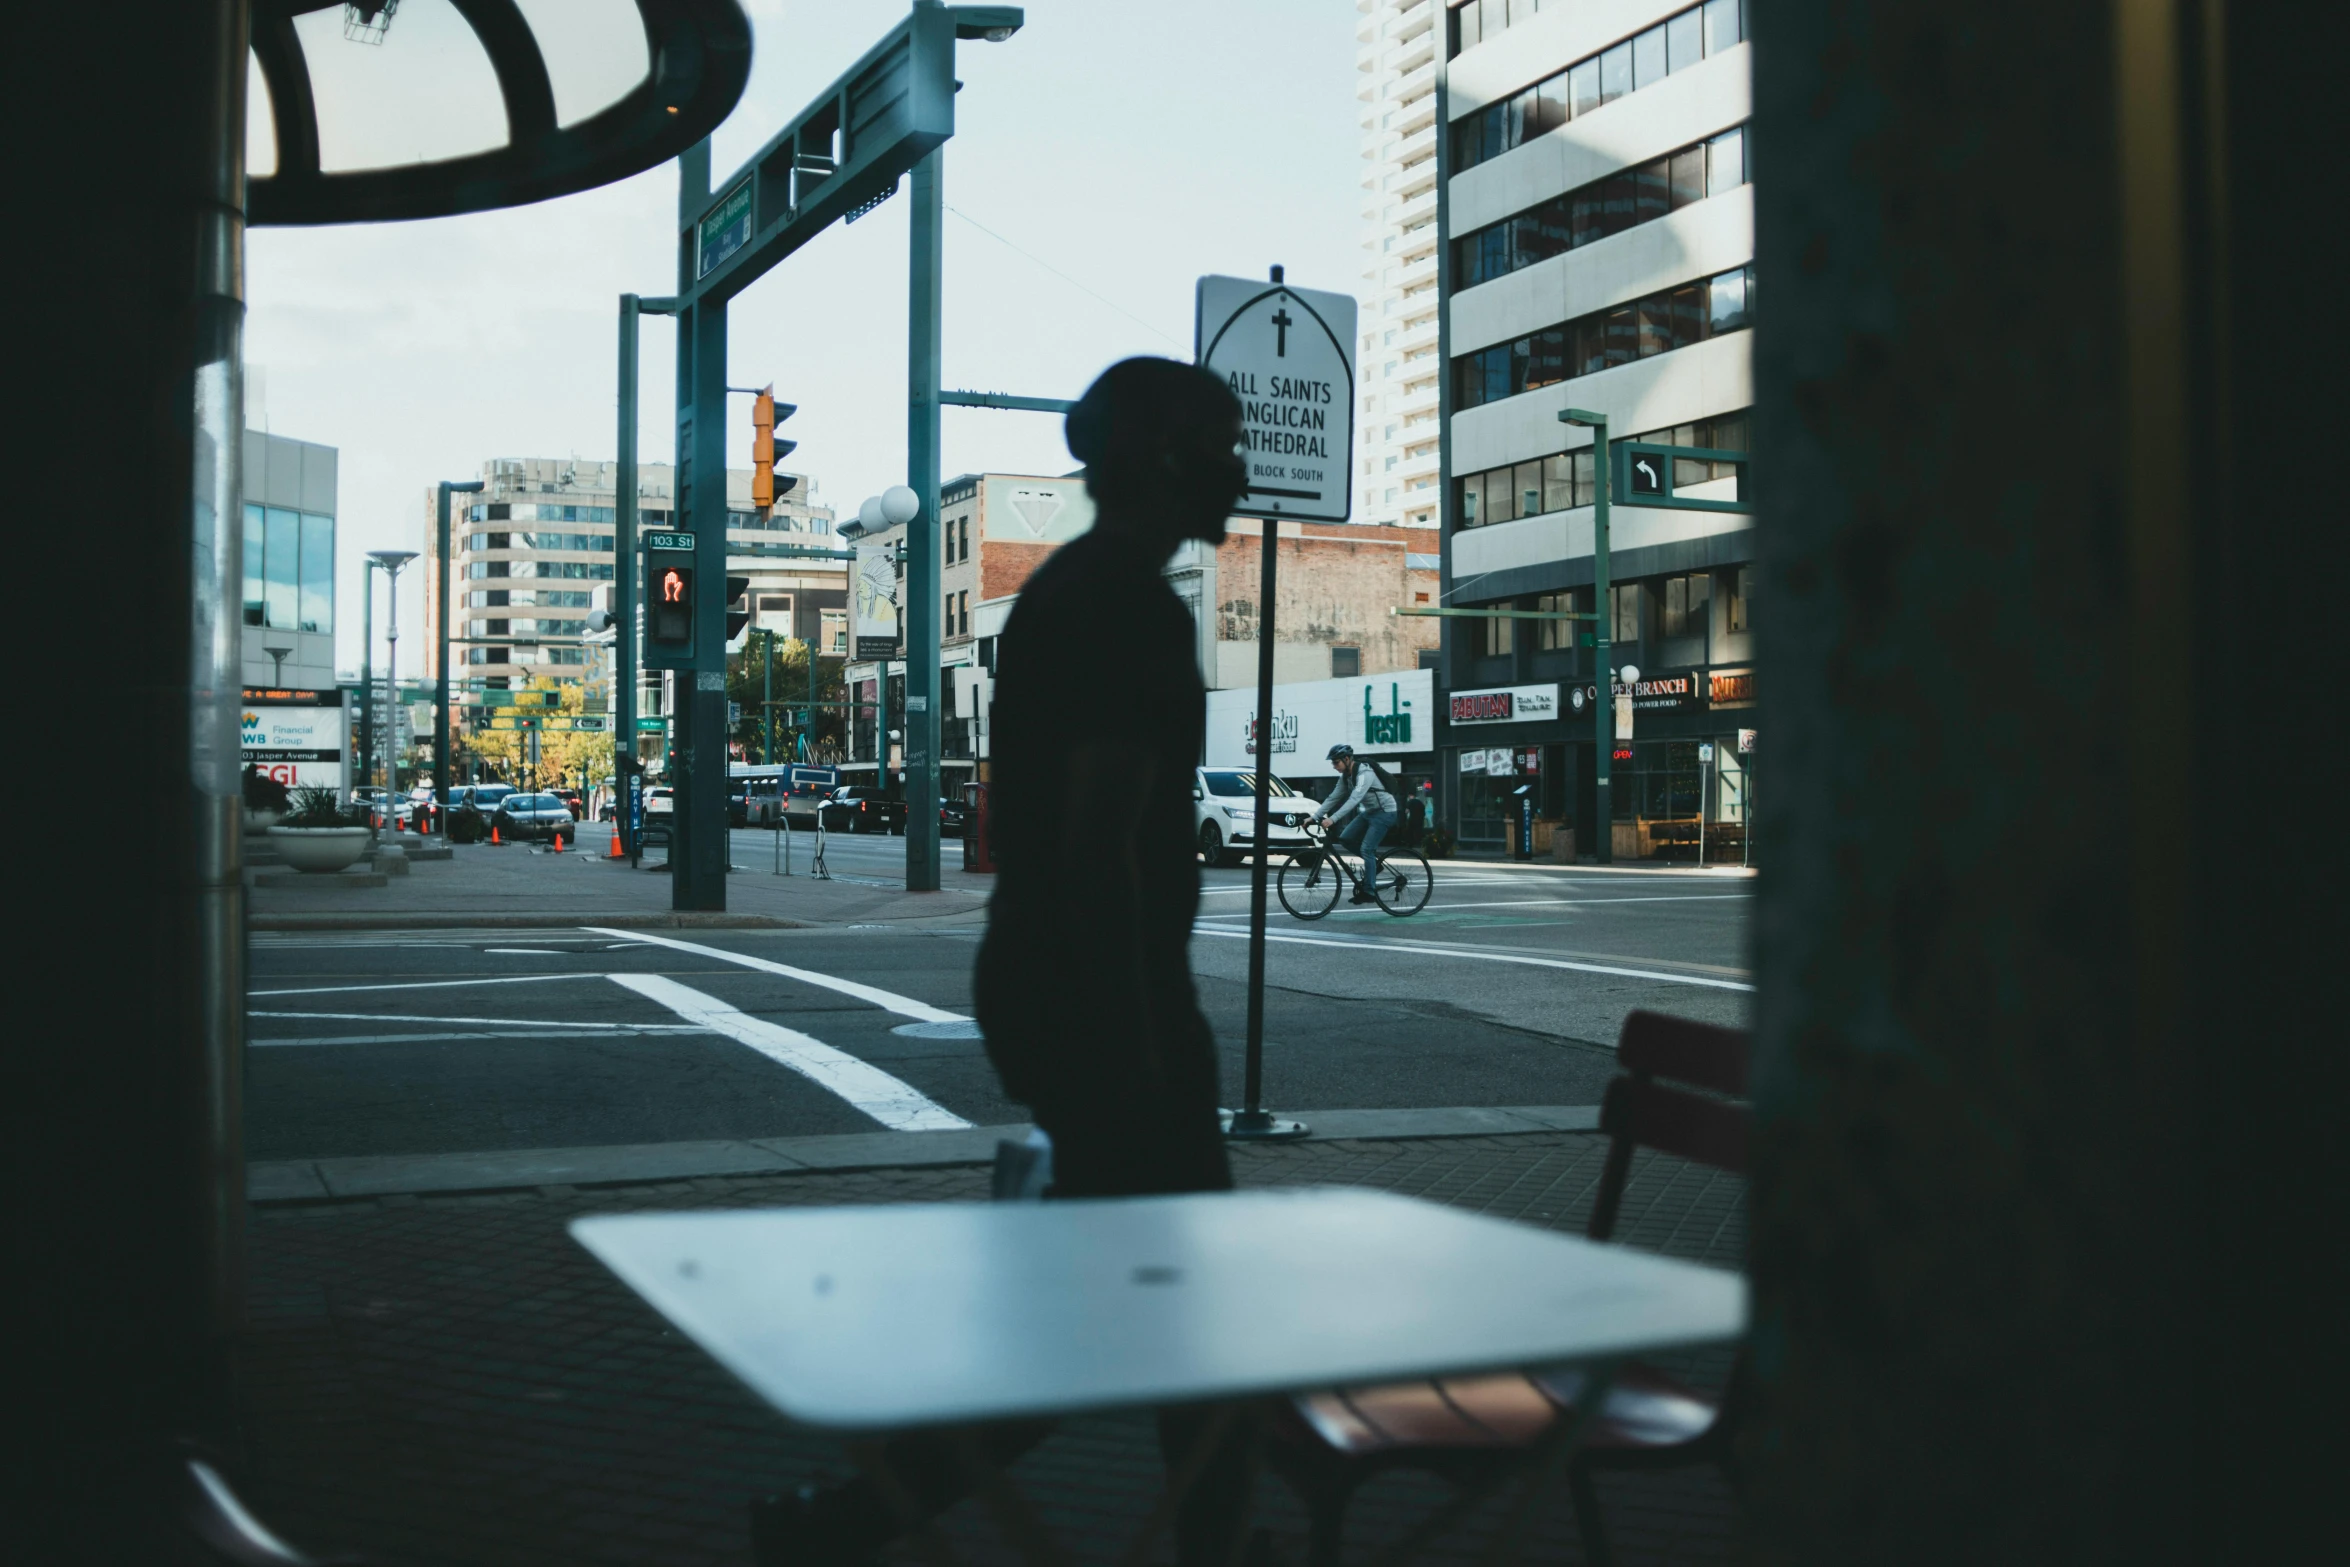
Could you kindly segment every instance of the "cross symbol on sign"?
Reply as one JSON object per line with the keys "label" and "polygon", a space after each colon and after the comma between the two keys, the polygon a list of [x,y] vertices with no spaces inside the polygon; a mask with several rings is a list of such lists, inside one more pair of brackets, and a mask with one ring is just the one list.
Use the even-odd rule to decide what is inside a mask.
{"label": "cross symbol on sign", "polygon": [[1292,318],[1288,316],[1283,306],[1270,318],[1277,331],[1277,357],[1286,357],[1286,332],[1288,327],[1294,323]]}

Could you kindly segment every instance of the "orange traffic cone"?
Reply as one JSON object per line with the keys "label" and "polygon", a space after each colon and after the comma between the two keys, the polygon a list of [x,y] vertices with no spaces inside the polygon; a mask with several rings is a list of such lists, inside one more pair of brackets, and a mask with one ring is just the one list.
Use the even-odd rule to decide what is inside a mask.
{"label": "orange traffic cone", "polygon": [[501,845],[501,840],[497,826],[493,821],[490,842],[493,846]]}
{"label": "orange traffic cone", "polygon": [[552,834],[552,852],[559,854],[563,852],[565,839],[562,831],[558,830]]}
{"label": "orange traffic cone", "polygon": [[608,857],[616,859],[622,857],[623,851],[622,838],[616,826],[611,839]]}

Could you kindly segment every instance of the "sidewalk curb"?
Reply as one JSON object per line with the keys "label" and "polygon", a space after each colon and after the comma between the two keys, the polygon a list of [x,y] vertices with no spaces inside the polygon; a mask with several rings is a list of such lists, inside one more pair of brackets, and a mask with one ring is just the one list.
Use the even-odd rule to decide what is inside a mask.
{"label": "sidewalk curb", "polygon": [[814,928],[810,922],[773,916],[711,912],[617,913],[601,914],[567,910],[527,913],[446,912],[326,913],[305,914],[253,913],[248,916],[249,929],[265,931],[305,931],[451,929],[456,928],[548,929],[593,925],[633,928],[741,928],[796,929]]}
{"label": "sidewalk curb", "polygon": [[[1021,1138],[1029,1128],[1021,1124],[933,1132],[884,1132],[427,1155],[254,1162],[248,1165],[248,1200],[255,1204],[325,1203],[398,1196],[527,1190],[550,1186],[611,1186],[726,1177],[984,1164],[993,1161],[998,1140]],[[1457,1137],[1597,1131],[1596,1105],[1299,1111],[1319,1141],[1399,1141]]]}

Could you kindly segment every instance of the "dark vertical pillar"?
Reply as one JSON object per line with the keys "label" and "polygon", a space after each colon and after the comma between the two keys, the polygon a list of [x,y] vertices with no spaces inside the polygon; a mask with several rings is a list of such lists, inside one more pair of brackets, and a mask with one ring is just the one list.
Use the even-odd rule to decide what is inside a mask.
{"label": "dark vertical pillar", "polygon": [[[226,1349],[242,1299],[243,1155],[239,1133],[243,964],[237,706],[241,668],[241,365],[246,7],[230,0],[162,7],[137,22],[67,6],[20,18],[16,46],[26,58],[105,65],[16,73],[11,109],[43,135],[42,155],[21,160],[17,198],[42,220],[18,249],[26,311],[10,346],[16,376],[41,392],[16,407],[15,443],[48,473],[86,478],[136,469],[84,550],[103,563],[106,635],[83,635],[94,601],[88,593],[27,593],[11,618],[12,643],[48,680],[107,690],[110,721],[153,763],[137,832],[67,832],[28,824],[11,842],[7,1225],[13,1421],[6,1555],[23,1561],[157,1559],[121,1535],[138,1514],[105,1492],[170,1434],[224,1429]],[[62,213],[91,243],[70,242],[56,226]]]}
{"label": "dark vertical pillar", "polygon": [[726,802],[727,778],[724,585],[726,568],[727,484],[724,446],[727,309],[724,303],[705,299],[679,311],[681,410],[679,425],[679,468],[693,467],[692,495],[688,502],[681,478],[679,515],[696,540],[693,668],[676,672],[677,777],[672,851],[673,907],[679,910],[724,910],[730,844]]}
{"label": "dark vertical pillar", "polygon": [[617,362],[617,404],[613,614],[614,618],[614,677],[610,707],[615,727],[614,756],[615,823],[631,856],[640,852],[628,806],[631,795],[630,781],[639,766],[636,727],[640,611],[637,592],[637,564],[640,304],[639,295],[625,293],[619,296]]}
{"label": "dark vertical pillar", "polygon": [[905,530],[905,601],[906,705],[901,719],[905,739],[906,873],[909,891],[936,891],[940,884],[938,819],[940,714],[939,709],[943,529],[939,518],[940,446],[939,386],[942,343],[943,203],[943,147],[926,155],[912,170],[910,234],[908,483],[921,508]]}
{"label": "dark vertical pillar", "polygon": [[[2239,786],[2257,746],[2265,800],[2321,800],[2324,740],[2303,741],[2277,671],[2316,666],[2341,546],[2323,505],[2279,487],[2283,445],[2341,427],[2339,314],[2275,331],[2279,292],[2339,266],[2279,185],[2312,139],[2334,54],[2274,16],[2223,42],[2219,9],[2160,3],[2054,9],[2006,0],[1959,9],[1867,1],[1757,7],[1758,272],[1766,279],[1756,333],[1763,661],[1771,682],[1770,870],[1760,884],[1758,1128],[1753,1200],[1755,1418],[1746,1434],[1748,1522],[1759,1560],[1791,1563],[2280,1561],[2322,1526],[2342,1384],[2332,1246],[2307,1227],[2341,1192],[2343,1075],[2325,902],[2340,883],[2340,834],[2298,832],[2281,855]],[[2257,623],[2275,670],[2235,668],[2203,650]]]}

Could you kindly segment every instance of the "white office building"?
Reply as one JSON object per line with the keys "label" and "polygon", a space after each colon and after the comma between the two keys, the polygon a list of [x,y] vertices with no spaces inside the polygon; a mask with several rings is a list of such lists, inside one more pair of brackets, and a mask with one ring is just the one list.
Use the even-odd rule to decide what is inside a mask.
{"label": "white office building", "polygon": [[[1594,581],[1592,432],[1558,421],[1568,406],[1605,414],[1612,438],[1744,451],[1748,444],[1754,308],[1750,61],[1744,0],[1454,0],[1443,19],[1440,74],[1446,443],[1443,503],[1446,602],[1455,606],[1591,611]],[[1750,515],[1618,505],[1611,514],[1611,664],[1640,671],[1628,692],[1599,677],[1574,621],[1447,620],[1447,809],[1464,845],[1500,846],[1529,781],[1539,814],[1595,842],[1593,701],[1629,695],[1634,733],[1613,749],[1611,846],[1620,857],[1695,853],[1701,816],[1716,855],[1742,850],[1756,725]],[[1737,499],[1734,465],[1687,462],[1677,476],[1678,493],[1700,500]]]}
{"label": "white office building", "polygon": [[1363,231],[1354,522],[1434,529],[1439,518],[1440,371],[1437,83],[1447,31],[1440,0],[1358,0],[1358,123],[1362,136]]}

